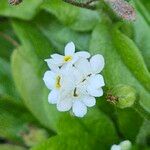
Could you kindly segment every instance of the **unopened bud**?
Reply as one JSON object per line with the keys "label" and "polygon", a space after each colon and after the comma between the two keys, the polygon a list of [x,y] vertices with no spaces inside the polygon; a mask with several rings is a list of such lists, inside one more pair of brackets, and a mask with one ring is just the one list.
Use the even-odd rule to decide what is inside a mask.
{"label": "unopened bud", "polygon": [[126,85],[119,85],[115,87],[114,87],[111,92],[107,95],[107,101],[109,101],[116,105],[118,107],[123,109],[124,108],[131,107],[134,103],[137,97],[137,95],[136,91],[133,87]]}
{"label": "unopened bud", "polygon": [[136,18],[136,14],[134,9],[127,1],[121,0],[105,0],[105,1],[117,15],[123,19],[127,20],[128,21],[134,21]]}

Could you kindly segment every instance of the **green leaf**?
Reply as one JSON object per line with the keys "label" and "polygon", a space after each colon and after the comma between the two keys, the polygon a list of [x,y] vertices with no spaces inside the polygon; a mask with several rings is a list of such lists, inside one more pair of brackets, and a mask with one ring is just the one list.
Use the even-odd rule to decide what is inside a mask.
{"label": "green leaf", "polygon": [[[92,138],[94,142],[95,148],[98,144],[102,149],[102,147],[107,148],[109,148],[110,145],[118,139],[118,137],[116,133],[114,125],[110,119],[103,113],[95,107],[96,108],[90,108],[86,116],[83,118],[82,119],[76,118],[67,117],[63,116],[60,120],[58,124],[59,133],[64,134],[78,134],[82,131],[87,132],[85,133],[89,134],[89,138]],[[110,136],[105,136],[108,135]]]}
{"label": "green leaf", "polygon": [[145,120],[142,126],[141,127],[140,131],[136,139],[137,144],[145,146],[149,146],[149,142],[150,132],[150,121]]}
{"label": "green leaf", "polygon": [[49,41],[48,40],[40,31],[36,26],[37,25],[31,22],[30,23],[23,21],[15,20],[12,22],[13,27],[15,31],[15,32],[19,38],[19,39],[25,48],[26,49],[33,49],[33,51],[35,51],[37,56],[38,56],[39,59],[43,61],[47,56],[49,56],[50,53],[52,49],[52,47]]}
{"label": "green leaf", "polygon": [[[124,35],[119,32],[118,30],[116,34],[115,35],[112,31],[111,25],[101,23],[97,25],[97,26],[94,30],[92,36],[91,44],[90,47],[90,51],[95,54],[99,53],[103,55],[105,59],[106,64],[103,73],[106,84],[108,88],[111,88],[119,84],[124,84],[132,86],[136,89],[140,97],[140,103],[143,107],[143,108],[149,112],[150,112],[150,95],[148,91],[150,87],[149,88],[150,75],[143,61],[143,59],[139,51],[132,41]],[[113,34],[113,37],[111,35]],[[140,67],[140,72],[139,70]]]}
{"label": "green leaf", "polygon": [[147,23],[143,17],[140,12],[137,12],[137,20],[133,23],[134,33],[134,40],[142,53],[143,57],[148,68],[150,71],[150,50],[149,52],[150,46],[150,27]]}
{"label": "green leaf", "polygon": [[133,3],[136,7],[138,11],[139,9],[139,11],[143,16],[145,20],[146,22],[147,20],[147,22],[150,26],[150,11],[149,13],[150,8],[150,4],[147,0],[145,4],[145,0],[135,0],[137,1],[133,1]]}
{"label": "green leaf", "polygon": [[[14,51],[12,58],[12,63],[13,75],[15,83],[20,94],[23,99],[25,104],[37,119],[45,126],[50,129],[56,129],[55,126],[56,122],[52,121],[59,117],[59,114],[54,107],[54,106],[48,104],[47,98],[48,94],[48,90],[46,88],[42,79],[42,77],[39,73],[41,70],[42,66],[39,65],[39,61],[37,58],[37,57],[32,49],[30,51],[22,47],[17,50]],[[50,111],[50,115],[49,113]]]}
{"label": "green leaf", "polygon": [[20,146],[9,144],[0,144],[0,150],[26,150],[26,148]]}
{"label": "green leaf", "polygon": [[74,117],[67,114],[66,114],[61,117],[60,118],[57,125],[58,131],[59,134],[57,136],[53,136],[53,137],[49,139],[44,142],[33,148],[33,150],[46,150],[50,149],[54,150],[61,149],[76,149],[74,148],[80,149],[80,147],[83,149],[89,149],[91,148],[91,144],[87,146],[88,145],[84,143],[92,143],[93,139],[92,140],[88,140],[90,139],[88,134],[85,129],[85,126],[82,124],[81,123],[80,119]]}
{"label": "green leaf", "polygon": [[80,134],[78,135],[62,135],[53,137],[48,140],[44,143],[34,148],[31,149],[34,150],[50,150],[48,149],[55,150],[77,150],[75,149],[80,150],[92,150],[91,142],[90,137],[89,137],[85,134]]}
{"label": "green leaf", "polygon": [[60,0],[45,0],[44,5],[43,3],[42,8],[51,13],[57,17],[59,21],[75,30],[80,31],[88,31],[93,29],[93,28],[96,24],[99,19],[99,16],[97,12],[95,11],[90,10],[76,7],[76,6],[71,5]]}
{"label": "green leaf", "polygon": [[5,19],[2,19],[0,25],[0,50],[1,48],[0,53],[0,96],[7,97],[11,97],[15,100],[17,100],[19,97],[14,85],[12,78],[10,63],[10,59],[11,53],[14,48],[13,42],[16,40],[12,41],[12,37],[14,39],[16,38],[13,32],[9,21]]}
{"label": "green leaf", "polygon": [[[51,138],[47,141],[32,149],[35,150],[39,150],[44,149],[42,150],[53,149],[55,150],[60,149],[68,149],[66,150],[75,149],[85,149],[90,150],[95,149],[99,146],[102,150],[109,149],[112,143],[116,142],[117,138],[112,122],[109,120],[107,116],[106,116],[97,109],[95,108],[94,108],[89,110],[88,114],[82,119],[76,118],[68,115],[61,117],[61,118],[58,123],[59,134],[58,135]],[[105,136],[108,135],[110,136]],[[84,144],[87,143],[89,144]]]}
{"label": "green leaf", "polygon": [[[121,57],[121,58],[126,66],[129,68],[132,73],[145,88],[146,90],[150,91],[150,74],[147,69],[144,62],[139,50],[133,42],[133,41],[126,36],[124,35],[120,32],[116,30],[114,30],[113,35],[113,40],[117,50]],[[139,69],[140,67],[140,71],[139,73]],[[142,75],[141,73],[142,71]]]}
{"label": "green leaf", "polygon": [[8,62],[10,58],[10,55],[13,49],[14,49],[14,45],[13,45],[11,40],[10,42],[10,37],[12,38],[16,37],[14,35],[9,21],[4,19],[4,21],[3,19],[0,23],[0,44],[1,42],[0,47],[1,51],[0,52],[0,57],[7,60]]}
{"label": "green leaf", "polygon": [[[63,53],[64,49],[64,46],[67,42],[72,41],[75,43],[77,50],[88,50],[89,46],[90,34],[88,33],[84,33],[76,32],[72,30],[67,27],[60,24],[54,17],[49,14],[42,11],[39,15],[37,15],[33,22],[13,21],[13,25],[14,29],[22,44],[28,48],[28,46],[33,47],[32,45],[34,45],[35,49],[34,50],[39,54],[37,55],[43,58],[43,59],[47,58],[50,54],[51,53],[49,52],[53,50],[49,48],[46,49],[45,47],[52,47],[51,45],[50,43],[51,43],[56,47],[55,50],[56,53],[57,49],[58,49],[59,52]],[[34,39],[36,37],[38,40],[39,38],[38,42]],[[49,40],[50,42],[46,42]]]}
{"label": "green leaf", "polygon": [[28,20],[34,17],[39,8],[43,1],[44,0],[24,0],[20,5],[14,6],[9,5],[8,1],[4,0],[1,0],[0,11],[0,15],[10,17],[14,17],[22,19],[26,19]]}
{"label": "green leaf", "polygon": [[0,69],[1,67],[0,72],[0,96],[5,96],[3,97],[7,96],[6,97],[8,96],[13,97],[16,99],[18,99],[19,98],[17,92],[15,88],[15,86],[12,79],[11,68],[9,63],[5,60],[1,58],[0,59]]}
{"label": "green leaf", "polygon": [[148,12],[149,11],[150,14],[150,1],[145,0],[141,0],[141,1],[146,8]]}
{"label": "green leaf", "polygon": [[[21,136],[21,132],[25,131],[28,124],[36,123],[35,119],[33,117],[26,109],[23,105],[13,102],[11,102],[13,101],[5,98],[6,99],[4,99],[0,97],[0,137],[2,137],[8,140],[15,142],[19,142],[23,143],[22,137]],[[18,116],[19,113],[19,118]]]}
{"label": "green leaf", "polygon": [[34,21],[37,26],[42,32],[51,42],[59,51],[59,52],[64,53],[64,46],[67,42],[72,41],[75,43],[77,51],[78,50],[88,50],[89,48],[90,34],[85,32],[86,33],[76,32],[69,28],[59,23],[54,17],[47,13],[41,12],[41,14],[40,14],[36,17]]}
{"label": "green leaf", "polygon": [[[138,134],[140,130],[140,128],[142,124],[143,120],[139,115],[139,114],[134,111],[135,110],[129,109],[126,109],[122,110],[118,110],[117,113],[118,119],[119,129],[123,135],[125,139],[127,139],[133,142],[135,142],[136,138],[136,137]],[[132,124],[131,122],[132,119]]]}
{"label": "green leaf", "polygon": [[[109,117],[108,117],[103,113],[99,110],[95,108],[90,108],[89,113],[88,111],[87,117],[86,115],[83,119],[83,122],[86,126],[89,133],[90,133],[90,137],[91,136],[97,140],[96,143],[96,144],[100,146],[98,147],[103,147],[108,148],[118,139],[118,135],[116,133],[114,125],[110,119]],[[105,136],[108,135],[110,136]]]}

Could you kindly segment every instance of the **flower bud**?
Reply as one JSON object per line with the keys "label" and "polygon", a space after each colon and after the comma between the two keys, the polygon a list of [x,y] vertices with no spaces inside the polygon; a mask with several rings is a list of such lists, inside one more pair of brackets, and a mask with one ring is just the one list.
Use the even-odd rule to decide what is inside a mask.
{"label": "flower bud", "polygon": [[117,106],[118,107],[123,109],[124,108],[131,107],[134,103],[136,99],[137,95],[136,91],[133,87],[126,85],[119,85],[115,87],[114,87],[109,95],[108,97],[107,95],[107,100],[111,102]]}
{"label": "flower bud", "polygon": [[136,14],[134,9],[127,1],[121,0],[105,0],[105,1],[112,9],[117,15],[123,19],[124,19],[128,21],[134,21],[136,18]]}

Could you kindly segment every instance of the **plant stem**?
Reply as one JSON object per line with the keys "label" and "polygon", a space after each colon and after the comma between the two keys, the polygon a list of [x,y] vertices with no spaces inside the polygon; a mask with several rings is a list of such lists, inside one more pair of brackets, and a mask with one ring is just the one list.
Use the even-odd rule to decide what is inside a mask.
{"label": "plant stem", "polygon": [[88,2],[84,3],[77,2],[73,0],[62,0],[65,2],[71,4],[75,6],[84,8],[94,10],[95,8],[95,6],[89,5],[93,2],[97,1],[99,0],[89,0]]}

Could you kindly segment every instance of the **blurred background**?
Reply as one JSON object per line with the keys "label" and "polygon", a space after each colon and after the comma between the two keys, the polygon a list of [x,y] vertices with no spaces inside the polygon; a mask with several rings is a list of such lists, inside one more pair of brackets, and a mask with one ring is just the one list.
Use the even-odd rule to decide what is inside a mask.
{"label": "blurred background", "polygon": [[[128,140],[133,144],[130,149],[139,150],[150,150],[150,72],[150,1],[146,0],[135,0],[131,1],[117,0],[95,0],[91,1],[87,0],[28,0],[1,0],[0,3],[0,150],[80,150],[109,150],[113,144],[119,144],[121,141]],[[97,105],[89,109],[87,115],[83,118],[77,118],[73,116],[68,112],[63,113],[57,111],[56,106],[49,104],[47,98],[49,92],[45,86],[42,79],[44,73],[48,68],[43,59],[49,58],[52,53],[58,53],[63,54],[65,44],[71,41],[75,43],[77,51],[83,50],[88,51],[92,54],[102,54],[106,62],[105,70],[101,73],[104,77],[106,85],[104,89],[104,96],[97,99]],[[119,102],[112,98],[119,95]],[[132,93],[131,87],[135,89],[136,93]],[[134,105],[128,104],[132,101],[136,101]],[[120,150],[129,150],[123,148]],[[121,84],[121,88],[117,87]],[[133,94],[137,96],[132,97]]]}

